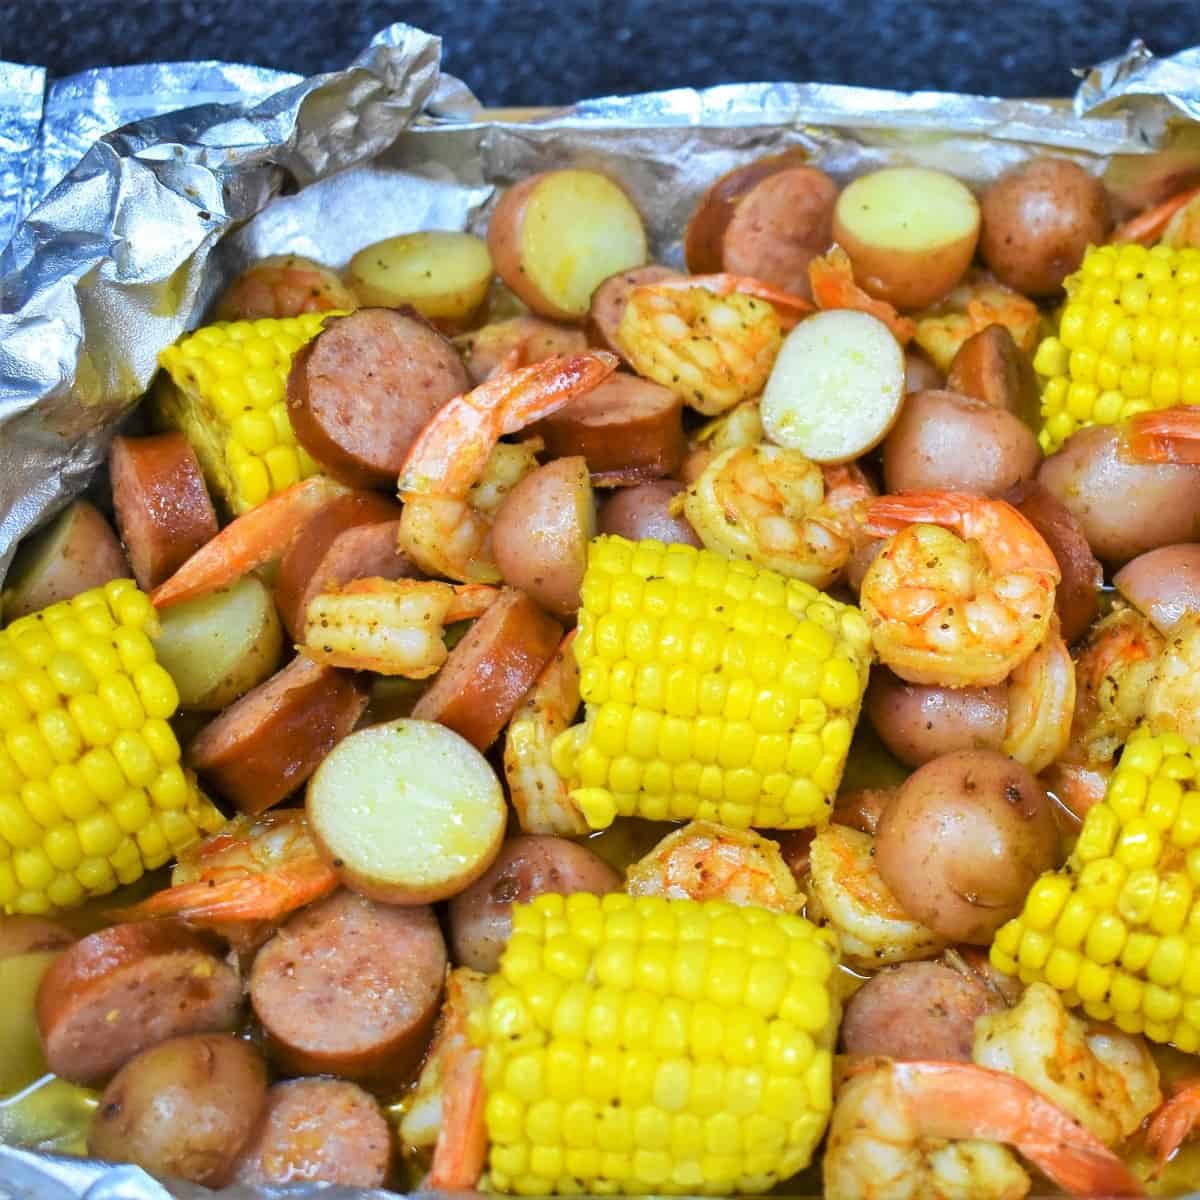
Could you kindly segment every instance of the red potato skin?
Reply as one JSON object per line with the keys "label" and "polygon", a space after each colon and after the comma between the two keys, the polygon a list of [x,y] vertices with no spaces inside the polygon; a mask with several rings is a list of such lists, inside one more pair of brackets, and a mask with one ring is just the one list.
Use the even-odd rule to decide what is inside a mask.
{"label": "red potato skin", "polygon": [[649,285],[680,277],[680,272],[657,264],[651,264],[613,275],[601,283],[594,292],[585,328],[589,343],[595,348],[603,349],[617,354],[627,366],[628,360],[621,347],[617,334],[629,295],[636,287]]}
{"label": "red potato skin", "polygon": [[55,922],[45,918],[22,915],[0,915],[0,958],[28,953],[46,952],[63,949],[75,942],[75,936],[68,930]]}
{"label": "red potato skin", "polygon": [[1041,535],[1054,554],[1063,575],[1055,593],[1055,603],[1063,638],[1069,645],[1082,637],[1097,616],[1103,577],[1103,567],[1092,553],[1080,524],[1068,508],[1037,480],[1028,480],[1017,484],[1003,496],[1021,512]]}
{"label": "red potato skin", "polygon": [[1181,619],[1190,613],[1200,612],[1200,544],[1183,544],[1163,547],[1147,552],[1130,561],[1113,577],[1114,586],[1128,602],[1145,614],[1160,633],[1168,636]]}
{"label": "red potato skin", "polygon": [[332,747],[352,730],[368,704],[369,692],[357,678],[299,656],[280,671],[230,706],[198,734],[188,748],[187,761],[215,790],[247,814],[256,815],[278,803],[305,782]]}
{"label": "red potato skin", "polygon": [[[304,640],[304,618],[309,603],[320,592],[358,578],[376,576],[392,579],[414,576],[415,568],[399,551],[395,536],[401,513],[399,505],[374,493],[360,491],[336,497],[301,525],[282,558],[274,588],[274,598],[281,620],[294,641]],[[385,524],[392,526],[382,537],[342,539],[349,532]]]}
{"label": "red potato skin", "polygon": [[41,980],[36,999],[36,1016],[47,1063],[53,1073],[80,1084],[93,1085],[107,1077],[138,1053],[166,1039],[190,1033],[213,1032],[233,1028],[240,1008],[243,992],[237,972],[218,956],[216,940],[167,921],[114,925],[75,942],[52,963]]}
{"label": "red potato skin", "polygon": [[1200,466],[1136,463],[1122,456],[1122,430],[1115,426],[1096,425],[1076,431],[1056,453],[1043,461],[1036,478],[1074,515],[1096,559],[1116,567],[1143,553],[1161,546],[1200,540]]}
{"label": "red potato skin", "polygon": [[275,1084],[267,1093],[266,1108],[252,1138],[235,1165],[232,1182],[251,1187],[320,1181],[349,1188],[384,1188],[391,1171],[392,1148],[389,1126],[373,1096],[349,1081],[323,1078],[302,1078]]}
{"label": "red potato skin", "polygon": [[148,591],[159,585],[218,532],[217,518],[195,454],[183,433],[174,432],[141,438],[118,437],[113,440],[109,461],[115,517],[139,587]]}
{"label": "red potato skin", "polygon": [[344,317],[327,320],[321,332],[294,356],[287,384],[288,415],[298,441],[330,473],[353,487],[393,487],[412,443],[433,414],[450,399],[469,390],[471,381],[453,345],[414,311],[364,307]]}
{"label": "red potato skin", "polygon": [[495,740],[562,640],[562,627],[523,592],[507,587],[452,651],[433,682],[411,711],[414,718],[437,721],[459,733],[481,751],[486,750]]}
{"label": "red potato skin", "polygon": [[588,348],[587,336],[580,329],[530,316],[519,316],[487,325],[467,337],[466,366],[473,384],[478,386],[495,374],[513,351],[518,355],[518,366],[529,365],[555,355],[581,353]]}
{"label": "red potato skin", "polygon": [[256,955],[250,977],[250,1003],[268,1035],[269,1056],[285,1071],[295,1074],[334,1074],[357,1082],[376,1081],[394,1087],[408,1079],[421,1060],[438,1012],[447,959],[442,933],[430,907],[383,905],[343,890],[296,913]]}
{"label": "red potato skin", "polygon": [[905,353],[905,393],[933,390],[939,390],[946,386],[945,378],[940,370],[927,358],[910,350]]}
{"label": "red potato skin", "polygon": [[669,544],[677,543],[702,548],[702,543],[685,517],[672,515],[667,507],[674,496],[685,490],[685,485],[676,479],[651,481],[619,490],[600,506],[597,527],[599,533],[620,535],[634,541],[650,538]]}
{"label": "red potato skin", "polygon": [[550,458],[581,455],[594,475],[623,471],[643,479],[676,474],[685,452],[681,399],[665,387],[630,374],[618,372],[584,395],[576,399],[536,425],[532,431],[542,437]]}

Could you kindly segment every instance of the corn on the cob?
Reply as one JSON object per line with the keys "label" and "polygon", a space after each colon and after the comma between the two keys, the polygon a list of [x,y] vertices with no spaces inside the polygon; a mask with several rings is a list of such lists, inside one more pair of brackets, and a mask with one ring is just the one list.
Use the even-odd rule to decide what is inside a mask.
{"label": "corn on the cob", "polygon": [[824,823],[840,780],[865,686],[871,637],[859,610],[833,600],[800,581],[688,546],[601,536],[590,545],[575,647],[587,717],[555,740],[554,767],[572,788],[572,798],[593,829],[609,825],[617,814],[656,819],[708,819],[734,827],[797,828]]}
{"label": "corn on the cob", "polygon": [[701,1193],[763,1192],[807,1165],[831,1110],[831,1054],[840,1014],[830,983],[837,956],[835,935],[793,915],[712,902],[578,893],[568,897],[547,894],[513,908],[513,934],[490,985],[491,1003],[472,1020],[472,1039],[483,1045],[491,1188],[525,1194]]}
{"label": "corn on the cob", "polygon": [[76,905],[88,896],[105,893],[168,861],[179,849],[225,823],[221,813],[206,800],[180,764],[180,747],[167,720],[179,704],[175,684],[157,661],[148,633],[155,630],[154,608],[131,580],[117,580],[17,620],[0,632],[0,911],[39,914]]}
{"label": "corn on the cob", "polygon": [[1043,339],[1034,358],[1034,367],[1043,378],[1041,446],[1046,453],[1053,453],[1073,432],[1087,425],[1116,423],[1143,411],[1200,402],[1200,250],[1156,246],[1151,249],[1133,243],[1089,248],[1079,270],[1064,281],[1067,295],[1057,335]]}
{"label": "corn on the cob", "polygon": [[319,312],[289,318],[220,322],[201,328],[161,352],[159,361],[173,384],[159,387],[154,400],[162,422],[185,433],[195,450],[210,489],[236,514],[242,513],[304,478],[320,472],[320,467],[296,441],[287,413],[286,382],[293,355],[320,331],[323,321],[338,312]]}
{"label": "corn on the cob", "polygon": [[1196,902],[1200,876],[1200,745],[1190,745],[1176,733],[1155,734],[1144,725],[1129,738],[1102,802],[1089,810],[1073,853],[1063,871],[1043,875],[1031,889],[1020,916],[1000,927],[990,953],[995,967],[1028,983],[1039,979],[1061,991],[1068,1005],[1081,1005],[1090,1016],[1161,1042],[1171,1042],[1189,1054],[1200,1051],[1200,902]]}

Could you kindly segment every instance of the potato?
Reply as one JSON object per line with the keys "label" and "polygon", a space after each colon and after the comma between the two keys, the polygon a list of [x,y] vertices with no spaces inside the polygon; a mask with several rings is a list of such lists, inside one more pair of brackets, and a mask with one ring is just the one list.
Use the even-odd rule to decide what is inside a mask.
{"label": "potato", "polygon": [[269,589],[254,575],[246,575],[228,587],[160,610],[161,633],[153,641],[160,662],[176,681],[182,707],[203,711],[221,710],[270,676],[278,664],[282,647],[282,629]]}
{"label": "potato", "polygon": [[923,354],[910,350],[905,353],[905,393],[943,388],[946,379],[940,369]]}
{"label": "potato", "polygon": [[885,490],[889,493],[911,490],[940,489],[975,492],[987,496],[998,496],[1019,481],[1032,478],[1042,458],[1033,432],[1010,411],[946,390],[915,392],[908,396],[899,417],[884,443],[883,466]]}
{"label": "potato", "polygon": [[1038,427],[1040,401],[1039,388],[1030,357],[1022,351],[1005,325],[993,323],[967,339],[956,354],[950,365],[946,380],[946,388],[1011,412],[1032,428]]}
{"label": "potato", "polygon": [[410,305],[430,320],[465,321],[480,307],[487,293],[493,275],[491,256],[483,240],[466,232],[428,231],[394,237],[373,244],[356,253],[349,266],[349,281],[361,305],[391,307]]}
{"label": "potato", "polygon": [[676,480],[655,480],[632,487],[618,489],[600,508],[596,526],[600,533],[617,534],[633,541],[650,538],[666,543],[680,543],[700,548],[703,544],[683,514],[675,516],[669,508],[672,499],[684,489],[684,484]]}
{"label": "potato", "polygon": [[320,851],[347,886],[369,898],[386,903],[414,905],[430,903],[459,893],[487,870],[501,849],[508,809],[500,782],[485,758],[471,744],[447,727],[428,720],[402,719],[360,730],[344,739],[326,757],[308,783],[306,806],[311,831]]}
{"label": "potato", "polygon": [[902,906],[915,918],[949,941],[988,945],[997,928],[1018,913],[1031,886],[1042,873],[1057,866],[1058,836],[1050,799],[1033,775],[1024,767],[994,750],[974,749],[946,754],[920,767],[902,785],[882,814],[875,841],[875,861],[880,875]]}
{"label": "potato", "polygon": [[1169,636],[1184,617],[1200,611],[1200,545],[1191,543],[1161,547],[1138,556],[1125,565],[1113,578],[1113,585],[1127,601],[1145,614],[1160,633]]}
{"label": "potato", "polygon": [[904,396],[905,360],[899,345],[886,326],[876,318],[862,312],[840,309],[815,314],[799,324],[784,341],[764,390],[760,408],[763,427],[769,439],[782,447],[798,450],[817,463],[838,463],[850,461],[876,446],[886,435],[898,416]]}
{"label": "potato", "polygon": [[1086,246],[1105,242],[1112,225],[1107,196],[1103,184],[1078,165],[1065,159],[1043,158],[1023,164],[991,184],[983,194],[980,251],[986,264],[1001,282],[1032,298],[1057,294],[1065,277],[1080,266]]}
{"label": "potato", "polygon": [[48,1071],[35,1014],[37,993],[43,974],[58,955],[58,950],[41,950],[10,954],[0,959],[0,1028],[3,1032],[3,1051],[0,1055],[0,1098],[13,1094],[33,1083]]}
{"label": "potato", "polygon": [[503,500],[494,520],[492,539],[495,561],[506,582],[528,593],[547,610],[562,617],[573,617],[580,604],[579,591],[585,569],[588,540],[595,534],[596,509],[586,461],[581,455],[553,460],[524,477]]}
{"label": "potato", "polygon": [[538,173],[507,190],[494,210],[488,232],[488,246],[500,278],[536,313],[553,318],[578,321],[588,313],[593,292],[607,277],[646,263],[647,243],[641,217],[624,191],[610,179],[594,171],[567,169]]}
{"label": "potato", "polygon": [[962,183],[943,172],[921,168],[896,167],[879,170],[860,177],[843,190],[836,203],[833,220],[833,236],[851,258],[857,283],[868,293],[905,311],[926,307],[951,290],[967,270],[975,251],[980,229],[980,208],[972,194]]}

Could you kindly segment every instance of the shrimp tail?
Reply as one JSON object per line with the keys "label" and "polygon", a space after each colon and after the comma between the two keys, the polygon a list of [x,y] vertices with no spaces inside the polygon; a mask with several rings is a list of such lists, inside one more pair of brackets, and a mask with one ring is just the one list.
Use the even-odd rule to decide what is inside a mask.
{"label": "shrimp tail", "polygon": [[1193,1131],[1200,1120],[1200,1079],[1184,1085],[1157,1110],[1147,1128],[1145,1138],[1147,1146],[1155,1154],[1155,1177],[1160,1176],[1171,1158]]}
{"label": "shrimp tail", "polygon": [[483,584],[464,584],[454,586],[454,596],[446,612],[444,621],[448,623],[476,618],[482,615],[489,608],[499,595],[498,589],[492,586]]}
{"label": "shrimp tail", "polygon": [[978,501],[978,497],[969,494],[946,491],[914,491],[895,495],[884,495],[870,501],[866,515],[866,529],[875,536],[888,537],[915,523],[935,524],[955,527],[969,508]]}
{"label": "shrimp tail", "polygon": [[1133,242],[1148,246],[1160,238],[1173,216],[1200,194],[1200,187],[1183,191],[1141,212],[1123,223],[1114,230],[1110,239],[1112,243]]}
{"label": "shrimp tail", "polygon": [[728,295],[735,292],[766,301],[775,308],[782,329],[789,330],[804,317],[816,311],[816,306],[804,297],[781,290],[757,278],[726,273],[687,276],[660,281],[654,285],[664,290],[701,287],[719,296]]}
{"label": "shrimp tail", "polygon": [[1131,458],[1140,462],[1192,465],[1200,464],[1200,406],[1181,406],[1142,413],[1134,417],[1124,440],[1124,447]]}
{"label": "shrimp tail", "polygon": [[912,320],[900,316],[895,306],[871,296],[855,282],[850,258],[840,246],[834,245],[825,255],[812,258],[809,264],[810,286],[819,309],[849,309],[863,312],[883,322],[903,347],[912,339],[916,331],[916,325]]}

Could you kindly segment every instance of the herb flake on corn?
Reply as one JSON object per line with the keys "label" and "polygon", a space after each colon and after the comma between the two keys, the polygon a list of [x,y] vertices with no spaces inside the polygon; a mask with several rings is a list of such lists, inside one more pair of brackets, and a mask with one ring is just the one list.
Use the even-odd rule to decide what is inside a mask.
{"label": "herb flake on corn", "polygon": [[579,893],[570,896],[546,895],[513,907],[513,933],[489,986],[491,1003],[472,1018],[471,1035],[483,1048],[491,1189],[524,1194],[701,1194],[762,1193],[807,1165],[826,1125],[832,1104],[832,1050],[841,1011],[831,984],[837,957],[836,936],[796,916],[714,902]]}
{"label": "herb flake on corn", "polygon": [[1062,871],[1044,874],[1032,887],[1019,916],[998,929],[990,954],[993,966],[1026,982],[1043,981],[1060,991],[1069,1006],[1082,1006],[1089,1015],[1160,1042],[1170,1042],[1188,1054],[1200,1051],[1200,749],[1174,733],[1156,734],[1143,725],[1129,738],[1102,802],[1089,810],[1070,860]]}
{"label": "herb flake on corn", "polygon": [[1078,429],[1095,424],[1114,424],[1142,412],[1184,404],[1200,404],[1200,249],[1124,244],[1089,247],[1079,270],[1065,280],[1066,298],[1057,335],[1042,339],[1034,358],[1034,368],[1042,378],[1042,428],[1039,438],[1044,453],[1053,453]]}
{"label": "herb flake on corn", "polygon": [[178,706],[178,693],[170,676],[157,661],[150,637],[157,625],[152,604],[131,580],[117,580],[16,620],[0,633],[0,912],[42,914],[69,907],[133,881],[174,857],[178,850],[224,824],[224,817],[200,792],[180,763],[180,748],[168,721]]}
{"label": "herb flake on corn", "polygon": [[297,443],[287,412],[286,385],[294,353],[319,333],[326,318],[343,314],[337,311],[302,314],[298,317],[218,322],[199,329],[161,352],[158,360],[172,383],[158,388],[154,400],[161,421],[185,434],[196,452],[208,484],[235,515],[247,511],[300,480],[321,472],[319,464]]}
{"label": "herb flake on corn", "polygon": [[735,828],[798,828],[825,823],[842,774],[866,682],[871,638],[862,613],[797,580],[704,550],[647,540],[635,543],[612,534],[591,541],[574,648],[581,670],[581,695],[586,705],[585,721],[561,734],[552,747],[555,768],[572,789],[571,796],[593,829],[608,826],[616,816],[713,820]]}

